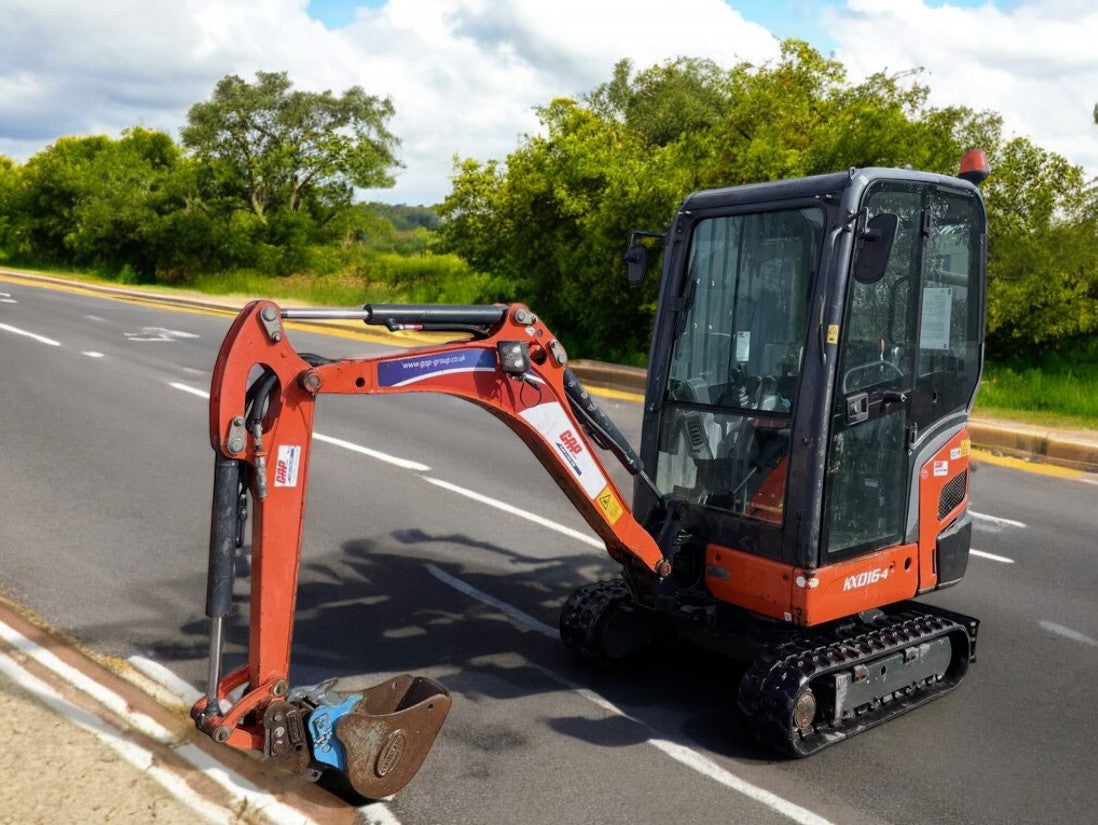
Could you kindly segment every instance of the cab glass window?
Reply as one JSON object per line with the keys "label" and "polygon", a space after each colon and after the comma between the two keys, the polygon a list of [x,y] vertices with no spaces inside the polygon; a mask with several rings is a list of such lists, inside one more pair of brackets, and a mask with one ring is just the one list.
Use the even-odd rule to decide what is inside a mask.
{"label": "cab glass window", "polygon": [[791,412],[795,403],[807,330],[812,281],[818,268],[823,241],[824,211],[810,208],[723,216],[699,220],[692,234],[687,275],[682,297],[684,307],[673,346],[665,408],[661,421],[656,483],[662,492],[780,525],[782,519]]}

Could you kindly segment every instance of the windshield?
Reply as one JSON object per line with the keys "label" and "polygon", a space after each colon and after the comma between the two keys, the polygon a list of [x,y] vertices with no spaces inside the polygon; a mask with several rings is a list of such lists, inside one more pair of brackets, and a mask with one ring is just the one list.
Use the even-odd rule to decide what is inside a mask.
{"label": "windshield", "polygon": [[666,403],[661,425],[656,484],[662,492],[779,524],[782,518],[790,424],[801,368],[813,277],[818,266],[823,242],[824,213],[818,207],[707,218],[697,222],[693,232],[683,293],[684,308],[672,349]]}

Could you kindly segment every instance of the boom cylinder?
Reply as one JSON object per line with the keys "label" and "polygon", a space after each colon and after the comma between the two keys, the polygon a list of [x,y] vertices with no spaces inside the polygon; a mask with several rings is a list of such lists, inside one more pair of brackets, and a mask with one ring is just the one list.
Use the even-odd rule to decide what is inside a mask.
{"label": "boom cylinder", "polygon": [[507,311],[507,307],[502,305],[426,305],[404,304],[366,304],[363,309],[370,315],[365,320],[366,324],[387,325],[442,324],[460,324],[480,326],[489,326],[497,324],[502,321]]}
{"label": "boom cylinder", "polygon": [[217,454],[215,466],[207,584],[206,615],[211,618],[224,618],[231,610],[234,573],[235,552],[240,534],[239,523],[239,491],[240,469],[239,460]]}

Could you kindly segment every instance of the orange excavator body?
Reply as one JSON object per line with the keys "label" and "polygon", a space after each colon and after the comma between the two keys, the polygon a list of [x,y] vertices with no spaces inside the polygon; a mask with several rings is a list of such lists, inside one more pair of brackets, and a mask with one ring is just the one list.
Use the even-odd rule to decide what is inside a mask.
{"label": "orange excavator body", "polygon": [[[356,798],[385,796],[413,778],[451,706],[445,688],[425,678],[408,676],[349,697],[323,686],[292,689],[288,677],[315,403],[320,394],[365,395],[428,392],[460,397],[492,413],[525,443],[622,568],[622,579],[577,590],[561,610],[561,637],[579,656],[604,661],[625,658],[674,633],[748,661],[739,702],[761,740],[801,757],[922,703],[957,685],[974,657],[977,620],[906,601],[962,578],[971,528],[967,513],[970,451],[966,423],[982,359],[985,213],[974,186],[956,178],[899,170],[859,170],[839,175],[699,193],[685,201],[668,233],[649,375],[640,457],[581,386],[552,330],[525,305],[460,306],[368,305],[360,310],[284,309],[269,301],[252,301],[233,322],[218,355],[210,393],[210,435],[216,462],[206,611],[212,620],[209,690],[191,711],[197,725],[220,742],[256,751]],[[301,354],[291,344],[283,321],[324,318],[459,333],[459,340],[374,357],[330,359]],[[221,673],[223,623],[231,611],[235,552],[246,543],[244,521],[250,501],[253,514],[248,664]],[[614,484],[597,447],[612,454],[636,478],[629,498]]]}

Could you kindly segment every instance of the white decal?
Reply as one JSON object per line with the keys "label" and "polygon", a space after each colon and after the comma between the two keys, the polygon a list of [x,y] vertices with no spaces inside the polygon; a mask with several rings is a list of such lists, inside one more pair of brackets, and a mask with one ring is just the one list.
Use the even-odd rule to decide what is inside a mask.
{"label": "white decal", "polygon": [[949,461],[934,461],[933,468],[933,475],[936,477],[943,477],[948,475],[949,469]]}
{"label": "white decal", "polygon": [[737,331],[735,345],[735,360],[739,363],[743,363],[750,360],[750,331]]}
{"label": "white decal", "polygon": [[536,429],[569,469],[589,497],[593,499],[607,486],[608,482],[588,450],[577,436],[576,429],[560,404],[555,402],[536,405],[519,414],[532,426]]}
{"label": "white decal", "polygon": [[950,328],[952,304],[952,287],[927,287],[923,289],[922,302],[922,318],[919,343],[920,350],[948,350],[950,345]]}
{"label": "white decal", "polygon": [[275,468],[275,477],[274,486],[279,487],[297,487],[301,449],[300,445],[279,445]]}
{"label": "white decal", "polygon": [[859,588],[885,580],[890,576],[890,568],[879,568],[854,575],[846,577],[844,581],[843,590],[847,591]]}
{"label": "white decal", "polygon": [[963,451],[961,447],[956,447],[951,449],[950,454],[950,460],[956,460],[960,459],[963,455]]}

